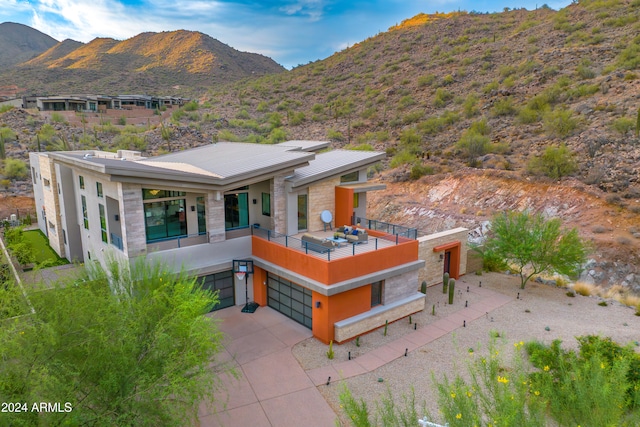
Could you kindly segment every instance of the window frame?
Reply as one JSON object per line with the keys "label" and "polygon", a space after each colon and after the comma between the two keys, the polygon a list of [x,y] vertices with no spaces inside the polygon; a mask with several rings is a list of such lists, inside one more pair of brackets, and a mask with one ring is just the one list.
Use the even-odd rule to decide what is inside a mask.
{"label": "window frame", "polygon": [[270,217],[271,215],[271,194],[269,193],[262,192],[261,196],[262,208],[262,215]]}
{"label": "window frame", "polygon": [[89,230],[89,226],[88,213],[87,207],[86,196],[82,195],[81,196],[81,203],[83,220],[83,224],[85,229]]}

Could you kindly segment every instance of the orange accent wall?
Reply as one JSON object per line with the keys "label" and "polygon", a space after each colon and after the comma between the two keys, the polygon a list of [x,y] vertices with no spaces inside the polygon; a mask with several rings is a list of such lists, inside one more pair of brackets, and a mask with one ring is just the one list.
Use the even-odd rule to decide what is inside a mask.
{"label": "orange accent wall", "polygon": [[[257,257],[273,263],[281,267],[300,274],[324,284],[329,285],[408,263],[418,259],[418,241],[409,239],[396,245],[343,258],[329,260],[321,259],[261,238],[252,236],[252,254]],[[374,241],[369,241],[368,245],[374,245]]]}
{"label": "orange accent wall", "polygon": [[461,241],[458,241],[453,242],[434,247],[433,252],[439,252],[450,251],[450,265],[449,270],[450,277],[455,279],[459,279],[460,275],[459,271],[460,271]]}
{"label": "orange accent wall", "polygon": [[[315,292],[312,293],[313,309],[312,319],[313,333],[314,337],[327,344],[334,339],[334,323],[371,310],[371,285],[366,285],[361,287],[335,295],[329,297],[321,295]],[[320,301],[320,307],[316,309],[316,301]]]}
{"label": "orange accent wall", "polygon": [[267,276],[266,271],[258,267],[254,267],[253,282],[253,289],[254,301],[261,306],[267,306],[267,287],[264,283],[267,281]]}
{"label": "orange accent wall", "polygon": [[335,226],[340,227],[344,225],[352,225],[351,222],[354,207],[353,206],[354,190],[349,188],[335,187]]}

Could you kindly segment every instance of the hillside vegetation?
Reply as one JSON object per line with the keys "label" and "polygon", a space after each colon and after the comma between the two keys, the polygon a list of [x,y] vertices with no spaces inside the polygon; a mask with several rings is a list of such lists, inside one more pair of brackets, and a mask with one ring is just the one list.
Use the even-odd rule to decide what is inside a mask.
{"label": "hillside vegetation", "polygon": [[[90,92],[102,91],[108,82],[113,91],[124,87],[135,93],[182,92],[175,79],[184,77],[184,90],[198,94],[197,100],[170,114],[163,126],[130,126],[124,117],[117,123],[106,122],[94,127],[75,127],[54,116],[48,122],[36,113],[12,110],[0,115],[0,125],[8,129],[7,155],[25,158],[41,141],[41,149],[132,148],[153,155],[223,140],[275,143],[290,139],[332,140],[332,147],[387,151],[388,159],[370,175],[387,183],[387,190],[370,194],[370,216],[401,223],[431,232],[459,225],[478,230],[497,211],[527,208],[558,216],[594,242],[594,260],[586,272],[598,282],[627,284],[640,291],[640,137],[640,0],[581,0],[557,12],[544,6],[536,10],[510,10],[493,14],[465,12],[429,15],[421,14],[328,58],[286,71],[224,84],[213,84],[217,77],[203,71],[212,65],[240,77],[234,66],[200,48],[220,43],[198,33],[178,32],[140,35],[128,41],[98,40],[63,54],[45,54],[22,67],[20,76],[46,88],[68,87],[72,75],[78,87]],[[7,186],[11,194],[24,194],[29,187],[27,178],[12,180]],[[53,67],[38,81],[33,76],[43,67]],[[244,71],[250,68],[242,57],[234,56]],[[116,71],[118,62],[128,64],[127,71]],[[161,47],[174,44],[182,47],[173,51]],[[180,74],[175,68],[194,71]]]}

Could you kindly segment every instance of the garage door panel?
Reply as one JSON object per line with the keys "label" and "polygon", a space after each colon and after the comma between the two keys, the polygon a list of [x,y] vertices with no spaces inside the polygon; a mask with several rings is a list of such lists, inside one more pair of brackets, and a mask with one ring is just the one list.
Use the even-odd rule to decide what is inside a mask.
{"label": "garage door panel", "polygon": [[311,316],[312,312],[311,305],[312,304],[311,291],[296,284],[269,273],[267,278],[268,284],[268,305],[276,310],[309,328],[312,328],[312,320]]}
{"label": "garage door panel", "polygon": [[200,277],[200,281],[202,288],[218,293],[219,303],[213,309],[213,311],[233,306],[235,303],[235,291],[233,283],[233,275],[231,271],[225,271]]}

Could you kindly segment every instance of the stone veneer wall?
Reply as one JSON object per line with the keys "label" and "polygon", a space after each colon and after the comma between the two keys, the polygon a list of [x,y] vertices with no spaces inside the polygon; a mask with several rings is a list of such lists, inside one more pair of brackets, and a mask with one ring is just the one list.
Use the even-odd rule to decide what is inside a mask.
{"label": "stone veneer wall", "polygon": [[270,182],[270,188],[272,208],[271,224],[269,228],[281,234],[286,234],[287,226],[287,218],[286,214],[287,202],[287,197],[285,183],[285,176],[275,176]]}
{"label": "stone veneer wall", "polygon": [[129,258],[147,254],[145,222],[141,186],[123,183],[119,189],[119,198],[122,202],[120,205],[120,216],[125,221],[121,221],[123,237],[123,249]]}
{"label": "stone veneer wall", "polygon": [[419,287],[418,276],[418,270],[414,270],[386,279],[383,288],[383,304],[389,304],[407,297],[414,294]]}
{"label": "stone veneer wall", "polygon": [[[53,250],[62,257],[66,256],[62,233],[61,212],[57,189],[57,177],[54,171],[54,165],[52,160],[48,157],[44,156],[39,157],[41,181],[43,192],[43,198],[46,214],[46,221],[45,226],[48,231],[48,235],[49,243]],[[49,180],[51,186],[47,187],[44,184],[44,179]],[[50,221],[55,227],[54,231],[49,226]]]}
{"label": "stone veneer wall", "polygon": [[341,343],[378,328],[384,326],[386,321],[392,322],[400,319],[412,314],[423,310],[425,306],[425,299],[424,296],[412,299],[405,304],[401,304],[388,310],[362,316],[356,316],[357,320],[338,322],[334,327],[334,335],[336,343]]}
{"label": "stone veneer wall", "polygon": [[418,278],[418,283],[426,282],[428,287],[442,282],[443,270],[443,263],[439,258],[440,253],[432,251],[434,248],[441,245],[458,241],[461,243],[460,252],[460,262],[459,275],[466,274],[468,243],[468,229],[464,228],[458,228],[442,232],[420,237],[418,238],[419,244],[419,251],[418,258],[425,261],[425,266],[419,271]]}
{"label": "stone veneer wall", "polygon": [[[339,177],[334,178],[328,179],[312,185],[309,187],[308,214],[308,231],[318,231],[324,229],[324,223],[321,221],[320,216],[321,212],[325,210],[329,210],[335,220],[335,187],[341,182]],[[337,226],[332,222],[331,227]]]}
{"label": "stone veneer wall", "polygon": [[209,234],[209,243],[221,242],[226,239],[225,227],[224,218],[225,220],[224,205],[224,193],[215,191],[207,193],[205,197],[206,209],[205,209],[207,224],[207,230]]}

